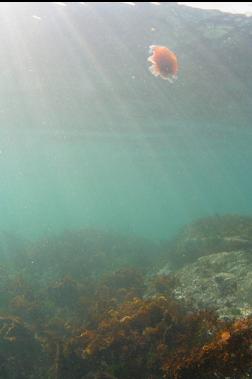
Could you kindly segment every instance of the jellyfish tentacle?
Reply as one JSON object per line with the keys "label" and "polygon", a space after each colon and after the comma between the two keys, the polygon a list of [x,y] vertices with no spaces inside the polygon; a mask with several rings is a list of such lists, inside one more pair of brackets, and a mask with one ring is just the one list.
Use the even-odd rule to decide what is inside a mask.
{"label": "jellyfish tentacle", "polygon": [[153,65],[149,67],[149,71],[155,76],[157,76],[155,77],[159,76],[159,73],[156,68],[155,65]]}

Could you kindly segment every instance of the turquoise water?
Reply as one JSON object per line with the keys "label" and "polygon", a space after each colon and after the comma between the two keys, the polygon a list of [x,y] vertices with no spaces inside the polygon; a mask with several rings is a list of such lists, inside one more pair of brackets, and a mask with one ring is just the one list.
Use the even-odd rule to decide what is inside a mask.
{"label": "turquoise water", "polygon": [[[133,7],[125,4],[95,6],[70,3],[65,7],[53,3],[45,5],[34,3],[30,6],[4,7],[1,17],[2,42],[1,67],[1,114],[0,171],[1,215],[0,228],[31,238],[68,229],[88,227],[134,234],[157,240],[169,238],[183,225],[203,216],[228,213],[252,214],[251,196],[252,184],[250,168],[252,160],[251,105],[251,86],[248,75],[250,65],[248,59],[238,60],[236,51],[249,55],[244,35],[251,22],[249,17],[238,22],[234,16],[217,15],[219,26],[229,27],[229,36],[201,34],[198,25],[208,13],[165,4],[158,7],[145,3]],[[176,51],[181,66],[177,81],[173,84],[151,76],[148,70],[148,46],[153,43],[164,44]],[[204,30],[209,31],[211,18]]]}
{"label": "turquoise water", "polygon": [[217,213],[251,213],[251,197],[252,183],[250,177],[250,164],[252,157],[250,136],[243,135],[237,141],[233,135],[216,140],[198,139],[197,144],[194,139],[185,140],[183,136],[177,138],[166,136],[123,136],[95,137],[89,136],[79,141],[69,142],[31,136],[27,136],[26,140],[2,144],[0,165],[1,173],[1,229],[15,231],[30,237],[71,228],[96,227],[104,229],[136,234],[157,239],[168,237],[182,225],[196,218]]}
{"label": "turquoise water", "polygon": [[[252,17],[186,7],[176,3],[43,3],[0,3],[0,358],[0,379],[174,379],[251,378],[252,276],[251,272],[252,230],[252,148],[252,112],[251,49]],[[172,83],[150,74],[148,58],[150,45],[165,45],[176,54],[179,64],[178,79]]]}

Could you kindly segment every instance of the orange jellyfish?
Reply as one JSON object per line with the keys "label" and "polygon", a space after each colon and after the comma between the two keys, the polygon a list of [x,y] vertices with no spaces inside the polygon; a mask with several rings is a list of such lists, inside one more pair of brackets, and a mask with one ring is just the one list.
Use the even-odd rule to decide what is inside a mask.
{"label": "orange jellyfish", "polygon": [[150,45],[150,52],[152,55],[147,60],[153,64],[149,68],[150,72],[155,76],[159,76],[163,79],[172,82],[177,79],[178,65],[178,61],[176,55],[168,48],[164,46],[154,45]]}

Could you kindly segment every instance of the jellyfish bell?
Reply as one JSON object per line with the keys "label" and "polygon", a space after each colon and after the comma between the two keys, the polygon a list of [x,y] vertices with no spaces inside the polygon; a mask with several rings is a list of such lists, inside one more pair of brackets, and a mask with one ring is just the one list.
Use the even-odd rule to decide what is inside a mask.
{"label": "jellyfish bell", "polygon": [[156,45],[151,45],[149,49],[150,57],[148,57],[148,61],[153,64],[149,68],[150,72],[155,76],[160,76],[162,79],[167,80],[172,83],[177,79],[178,65],[178,61],[176,55],[168,48],[164,46]]}

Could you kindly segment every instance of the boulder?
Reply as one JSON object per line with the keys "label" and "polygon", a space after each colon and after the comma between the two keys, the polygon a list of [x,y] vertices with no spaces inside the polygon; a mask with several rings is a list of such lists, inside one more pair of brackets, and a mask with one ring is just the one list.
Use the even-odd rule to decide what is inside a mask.
{"label": "boulder", "polygon": [[178,282],[178,284],[173,292],[176,299],[184,300],[195,309],[210,308],[215,309],[221,318],[226,319],[231,319],[245,317],[252,314],[252,251],[225,251],[198,258],[194,263],[187,265],[176,272],[175,276]]}

